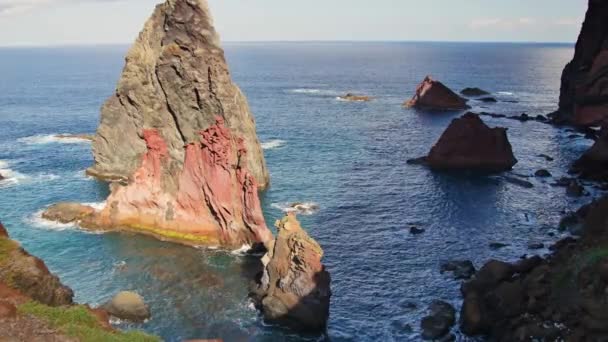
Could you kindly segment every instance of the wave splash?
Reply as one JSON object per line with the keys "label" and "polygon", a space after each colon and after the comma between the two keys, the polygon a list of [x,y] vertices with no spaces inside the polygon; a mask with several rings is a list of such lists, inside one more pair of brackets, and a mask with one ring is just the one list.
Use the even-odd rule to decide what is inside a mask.
{"label": "wave splash", "polygon": [[90,143],[90,140],[81,137],[75,136],[68,134],[48,134],[46,135],[36,135],[25,137],[20,138],[16,141],[29,145],[43,145],[56,143],[61,144],[81,144]]}
{"label": "wave splash", "polygon": [[286,143],[286,141],[278,139],[274,139],[276,140],[272,140],[265,142],[261,143],[261,145],[262,149],[266,150],[279,148],[285,145]]}
{"label": "wave splash", "polygon": [[312,202],[295,202],[290,203],[275,203],[271,204],[271,207],[280,210],[285,213],[295,213],[301,215],[312,215],[316,213],[320,210],[320,206],[316,203]]}

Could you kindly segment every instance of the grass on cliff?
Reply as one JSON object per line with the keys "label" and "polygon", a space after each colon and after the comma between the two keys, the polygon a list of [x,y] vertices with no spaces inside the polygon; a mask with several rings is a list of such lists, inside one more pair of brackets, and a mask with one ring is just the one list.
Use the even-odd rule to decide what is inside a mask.
{"label": "grass on cliff", "polygon": [[10,253],[19,248],[19,244],[14,241],[7,238],[4,238],[0,237],[0,264],[7,259]]}
{"label": "grass on cliff", "polygon": [[92,342],[161,342],[159,338],[135,331],[128,332],[110,331],[106,330],[102,327],[97,319],[88,309],[83,306],[61,307],[51,307],[35,302],[31,301],[19,306],[19,312],[23,314],[29,314],[49,323],[50,326],[56,329],[65,335],[75,338],[81,341]]}

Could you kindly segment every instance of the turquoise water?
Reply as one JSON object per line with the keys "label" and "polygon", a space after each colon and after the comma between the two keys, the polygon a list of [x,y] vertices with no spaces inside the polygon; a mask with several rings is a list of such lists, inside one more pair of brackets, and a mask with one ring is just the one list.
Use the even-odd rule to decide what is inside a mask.
{"label": "turquoise water", "polygon": [[[404,161],[425,154],[451,120],[462,113],[425,113],[400,107],[427,73],[456,89],[473,86],[491,90],[500,101],[496,104],[473,103],[474,109],[509,114],[546,114],[556,108],[561,70],[574,53],[571,45],[549,45],[438,43],[233,43],[225,46],[233,76],[249,98],[272,177],[272,187],[261,196],[268,224],[281,217],[284,203],[299,201],[318,203],[321,211],[301,218],[302,223],[326,250],[325,262],[333,278],[333,293],[328,338],[334,341],[418,341],[419,323],[428,303],[437,298],[459,305],[459,283],[438,272],[441,261],[456,258],[472,259],[478,267],[486,258],[514,259],[526,253],[529,241],[551,242],[561,213],[587,200],[565,198],[563,189],[549,186],[550,180],[529,179],[536,187],[526,190],[496,178],[437,174]],[[101,203],[108,193],[107,186],[84,176],[84,171],[92,162],[89,143],[79,141],[59,142],[51,136],[58,133],[93,133],[97,125],[100,105],[113,91],[121,69],[126,46],[103,47],[0,49],[0,168],[11,177],[0,184],[0,217],[14,238],[39,257],[75,292],[77,301],[100,305],[119,290],[135,290],[142,294],[152,307],[153,319],[139,326],[117,322],[119,327],[143,329],[173,342],[188,338],[222,338],[226,341],[273,341],[319,339],[324,337],[304,337],[262,323],[246,297],[253,260],[235,253],[184,247],[130,234],[91,234],[69,226],[53,225],[39,219],[37,213],[47,205],[62,201]],[[547,168],[557,177],[565,175],[566,167],[591,143],[581,138],[570,139],[567,132],[539,123],[483,118],[488,124],[506,126],[519,163],[512,172],[529,176],[540,168]],[[352,103],[335,100],[346,92],[364,93],[377,98],[371,103]],[[497,251],[488,248],[489,242],[506,242],[511,246]],[[413,225],[426,229],[423,235],[410,236],[409,227]],[[556,159],[550,163],[537,155],[546,153]]]}

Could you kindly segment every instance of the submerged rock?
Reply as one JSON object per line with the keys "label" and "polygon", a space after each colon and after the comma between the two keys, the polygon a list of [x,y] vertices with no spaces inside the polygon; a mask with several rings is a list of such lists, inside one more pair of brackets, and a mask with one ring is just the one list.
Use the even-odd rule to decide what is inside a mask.
{"label": "submerged rock", "polygon": [[417,87],[416,92],[413,98],[403,104],[408,107],[412,107],[435,110],[461,110],[470,108],[466,103],[467,101],[455,93],[442,83],[434,80],[428,75],[421,84]]}
{"label": "submerged rock", "polygon": [[255,124],[244,95],[232,81],[218,35],[214,28],[206,0],[167,0],[158,6],[126,56],[126,63],[114,95],[107,100],[101,111],[101,121],[93,143],[94,165],[88,171],[89,175],[114,182],[105,208],[95,216],[95,225],[102,228],[125,228],[138,232],[199,245],[218,245],[233,247],[270,241],[273,237],[264,220],[257,191],[267,186],[269,179],[261,147],[255,132]]}
{"label": "submerged rock", "polygon": [[456,322],[456,312],[454,308],[451,304],[441,301],[434,301],[429,307],[429,315],[423,318],[421,323],[422,335],[424,340],[435,340],[443,337],[448,334]]}
{"label": "submerged rock", "polygon": [[69,305],[73,303],[73,291],[69,288],[63,285],[58,278],[50,272],[43,261],[31,255],[21,248],[18,243],[10,239],[6,230],[0,222],[0,282],[8,285],[12,288],[21,292],[25,295],[41,303],[51,306],[56,306]]}
{"label": "submerged rock", "polygon": [[598,125],[608,122],[608,89],[605,85],[608,80],[608,75],[606,71],[608,66],[608,27],[605,23],[608,16],[608,5],[605,1],[589,0],[587,13],[576,45],[573,60],[568,63],[563,71],[559,107],[559,115],[553,116],[561,122],[566,122],[581,126]]}
{"label": "submerged rock", "polygon": [[490,95],[490,92],[488,92],[484,90],[479,88],[474,87],[472,88],[467,88],[463,89],[460,93],[465,96],[472,97],[477,97],[486,95]]}
{"label": "submerged rock", "polygon": [[468,260],[452,260],[454,261],[449,261],[441,264],[441,273],[448,272],[452,272],[455,279],[459,280],[460,279],[469,279],[475,274],[476,270],[472,262]]}
{"label": "submerged rock", "polygon": [[372,100],[372,97],[364,95],[358,95],[350,93],[345,94],[347,95],[341,96],[338,98],[341,100],[355,102],[368,102]]}
{"label": "submerged rock", "polygon": [[276,223],[278,234],[276,240],[268,245],[268,252],[263,259],[264,269],[260,280],[253,290],[255,302],[261,310],[266,321],[281,324],[300,331],[321,332],[326,329],[328,317],[331,292],[330,287],[331,278],[321,261],[323,254],[321,247],[306,232],[300,225],[294,213],[290,213],[283,219]]}
{"label": "submerged rock", "polygon": [[552,177],[552,175],[548,170],[544,169],[540,169],[535,172],[535,176],[541,178],[545,178]]}
{"label": "submerged rock", "polygon": [[580,197],[584,195],[585,194],[585,190],[583,186],[581,185],[576,181],[572,181],[568,186],[566,190],[566,194],[570,197]]}
{"label": "submerged rock", "polygon": [[112,316],[122,319],[138,322],[143,321],[151,317],[150,310],[147,304],[145,304],[144,299],[137,293],[126,291],[124,291],[119,293],[108,302],[101,307]]}
{"label": "submerged rock", "polygon": [[489,128],[476,114],[468,113],[460,118],[453,120],[431,151],[426,159],[426,163],[433,169],[458,169],[475,170],[487,172],[499,172],[509,170],[518,162],[513,155],[512,148],[507,137],[506,128]]}

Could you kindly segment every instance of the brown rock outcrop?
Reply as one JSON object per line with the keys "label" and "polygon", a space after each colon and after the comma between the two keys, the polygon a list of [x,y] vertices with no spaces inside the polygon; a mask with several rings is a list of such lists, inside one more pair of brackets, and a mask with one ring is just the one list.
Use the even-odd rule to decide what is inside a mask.
{"label": "brown rock outcrop", "polygon": [[517,163],[508,140],[505,128],[489,128],[476,114],[468,113],[460,118],[454,120],[445,131],[424,161],[430,167],[434,169],[453,169],[474,170],[486,172],[499,172],[509,170]]}
{"label": "brown rock outcrop", "polygon": [[372,97],[364,95],[358,95],[350,93],[347,94],[338,98],[341,100],[355,102],[368,102],[372,100]]}
{"label": "brown rock outcrop", "polygon": [[412,99],[411,99],[403,104],[407,107],[412,107],[435,110],[462,110],[470,108],[467,104],[467,100],[461,97],[442,83],[434,80],[428,75],[421,84],[417,87],[416,92]]}
{"label": "brown rock outcrop", "polygon": [[569,123],[582,126],[595,125],[608,123],[608,2],[601,0],[589,0],[588,9],[575,49],[575,54],[571,62],[567,64],[563,72],[560,97],[559,110]]}
{"label": "brown rock outcrop", "polygon": [[254,290],[254,299],[267,321],[282,324],[301,331],[320,332],[325,331],[329,314],[329,305],[331,293],[330,286],[330,276],[321,262],[323,252],[321,248],[306,232],[300,225],[294,214],[289,214],[284,218],[276,223],[278,234],[276,240],[270,244],[269,252],[263,257],[264,268],[261,278]]}
{"label": "brown rock outcrop", "polygon": [[600,135],[592,147],[583,154],[572,166],[571,171],[574,172],[579,173],[581,178],[599,181],[608,180],[608,129],[603,129]]}
{"label": "brown rock outcrop", "polygon": [[158,6],[129,52],[115,94],[107,100],[101,111],[101,121],[93,143],[95,165],[87,171],[89,175],[113,182],[106,208],[95,215],[94,225],[101,228],[121,227],[158,236],[205,245],[237,246],[268,241],[272,236],[264,221],[257,191],[269,184],[269,178],[260,144],[255,133],[255,123],[243,94],[232,81],[211,17],[206,0],[168,0]]}
{"label": "brown rock outcrop", "polygon": [[59,306],[72,304],[73,297],[73,293],[71,289],[63,285],[55,275],[51,274],[43,261],[29,254],[16,242],[10,239],[4,227],[0,224],[0,282],[4,283],[41,303],[52,306]]}

